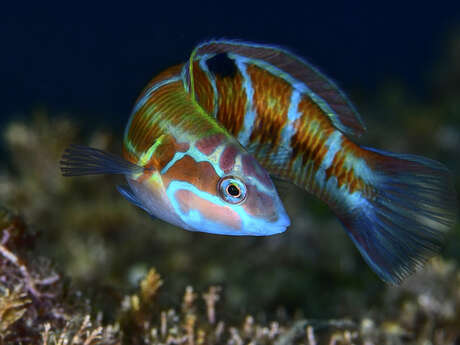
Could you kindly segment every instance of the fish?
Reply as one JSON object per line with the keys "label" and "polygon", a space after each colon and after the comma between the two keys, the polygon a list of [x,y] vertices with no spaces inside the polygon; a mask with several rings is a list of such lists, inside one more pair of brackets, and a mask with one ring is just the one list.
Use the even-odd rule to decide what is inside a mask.
{"label": "fish", "polygon": [[[68,176],[97,173],[120,173],[126,176],[131,190],[118,188],[126,198],[152,215],[185,229],[229,235],[270,235],[284,231],[291,224],[269,176],[293,183],[326,203],[337,217],[367,263],[382,280],[391,284],[399,284],[412,273],[422,268],[426,261],[441,250],[448,230],[455,224],[457,208],[452,173],[441,163],[416,155],[392,153],[359,145],[353,140],[366,132],[365,124],[351,101],[335,83],[307,61],[282,48],[271,45],[229,40],[210,40],[196,46],[185,63],[172,67],[153,79],[142,92],[135,104],[124,134],[123,159],[85,147],[71,147],[64,154],[61,164],[62,173]],[[248,194],[239,206],[248,204],[252,189],[257,195],[258,212],[250,208],[243,213],[227,205],[222,190],[231,193],[220,181],[226,178],[237,178],[229,183],[235,187],[235,193]],[[258,213],[264,201],[270,204],[270,216]],[[181,191],[167,192],[172,186],[188,184]],[[228,165],[238,171],[226,171],[226,157],[231,157]],[[206,163],[209,173],[197,167]],[[254,232],[243,224],[257,225]],[[206,211],[215,206],[220,212]],[[252,217],[254,221],[246,223],[242,220]],[[236,218],[238,226],[231,226]]]}
{"label": "fish", "polygon": [[72,145],[64,151],[61,162],[61,169],[64,176],[107,174],[118,174],[126,176],[127,184],[117,186],[118,191],[129,201],[152,216],[186,230],[228,235],[271,235],[283,232],[290,225],[290,221],[270,176],[225,128],[193,101],[183,85],[180,68],[173,66],[157,76],[149,83],[136,102],[125,131],[122,157],[94,148],[78,145]]}
{"label": "fish", "polygon": [[337,217],[365,260],[384,282],[398,284],[415,271],[421,269],[426,261],[441,250],[447,232],[455,224],[457,210],[456,195],[452,173],[439,162],[416,155],[393,153],[358,145],[353,140],[366,132],[366,127],[354,105],[339,87],[309,62],[284,49],[270,45],[228,40],[214,40],[201,43],[193,51],[184,67],[185,86],[193,99],[229,131],[258,161],[273,177],[291,182],[325,202]]}

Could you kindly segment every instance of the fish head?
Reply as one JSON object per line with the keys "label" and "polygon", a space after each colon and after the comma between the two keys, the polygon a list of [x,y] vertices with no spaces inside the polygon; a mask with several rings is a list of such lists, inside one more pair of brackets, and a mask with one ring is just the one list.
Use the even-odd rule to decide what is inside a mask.
{"label": "fish head", "polygon": [[215,141],[208,141],[212,148],[206,145],[206,141],[193,144],[184,152],[177,152],[171,160],[161,171],[161,176],[163,188],[163,200],[169,204],[170,213],[159,217],[189,230],[216,234],[265,236],[283,232],[290,224],[289,218],[278,195],[277,191],[267,172],[259,164],[233,137],[228,137],[215,146]]}

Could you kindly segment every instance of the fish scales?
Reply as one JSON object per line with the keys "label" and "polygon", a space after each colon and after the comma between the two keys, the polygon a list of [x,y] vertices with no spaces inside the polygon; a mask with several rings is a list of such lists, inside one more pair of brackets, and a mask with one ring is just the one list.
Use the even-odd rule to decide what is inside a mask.
{"label": "fish scales", "polygon": [[[209,71],[207,70],[207,66],[199,66],[199,62],[196,62],[194,68],[193,68],[196,73],[194,73],[194,77],[197,82],[195,85],[195,96],[198,102],[203,109],[209,114],[215,116],[217,104],[217,91],[215,88],[215,83],[211,83],[213,79],[209,77]],[[184,65],[181,66],[184,68]]]}
{"label": "fish scales", "polygon": [[[333,175],[337,180],[338,189],[344,187],[351,193],[361,190],[369,193],[372,188],[361,183],[356,183],[352,165],[345,172],[340,164],[335,164],[333,169],[328,168],[324,177],[316,174],[328,150],[326,144],[327,140],[333,133],[338,131],[324,112],[310,97],[282,78],[254,65],[246,66],[246,74],[240,70],[243,63],[235,63],[238,72],[233,75],[223,77],[202,71],[203,63],[195,62],[194,67],[198,77],[194,79],[197,102],[201,104],[203,100],[215,99],[213,88],[200,86],[217,84],[218,113],[214,115],[219,122],[240,140],[249,137],[244,146],[253,148],[252,152],[261,164],[274,176],[291,181],[326,201],[328,197],[324,190],[325,184],[322,178],[329,180]],[[340,147],[340,157],[347,155],[359,155],[361,149],[356,145],[344,137]],[[254,116],[249,134],[245,133],[242,125],[246,116]],[[251,100],[247,98],[244,85],[251,88],[253,96]],[[280,162],[276,153],[281,147],[285,154]],[[205,109],[210,110],[209,103],[203,102]],[[289,110],[296,112],[298,116],[290,115]],[[296,102],[297,106],[291,109],[291,102]],[[297,100],[293,100],[293,93],[297,93]],[[290,131],[284,130],[291,127]],[[295,162],[301,162],[300,166]]]}
{"label": "fish scales", "polygon": [[365,132],[365,127],[363,122],[353,105],[339,88],[334,83],[321,73],[317,69],[298,57],[288,51],[269,45],[219,40],[221,41],[215,41],[205,42],[196,47],[192,53],[190,60],[195,62],[195,57],[208,59],[220,54],[226,54],[231,58],[239,59],[248,62],[255,63],[274,74],[279,76],[284,79],[296,84],[305,92],[311,95],[316,103],[324,110],[333,121],[336,127],[345,132],[358,136]]}
{"label": "fish scales", "polygon": [[248,66],[247,71],[250,82],[254,92],[252,102],[253,108],[256,115],[249,139],[248,145],[256,143],[263,145],[269,143],[272,149],[277,147],[279,143],[283,127],[285,127],[288,120],[289,101],[293,91],[289,84],[272,75],[267,73],[257,66]]}
{"label": "fish scales", "polygon": [[[144,167],[144,171],[129,178],[131,188],[135,190],[141,185],[153,190],[155,199],[162,199],[162,212],[163,219],[185,228],[190,228],[191,224],[199,222],[208,231],[238,235],[249,234],[257,235],[262,230],[261,225],[266,227],[263,232],[272,227],[274,232],[278,232],[285,228],[289,220],[285,214],[275,188],[268,176],[252,157],[246,153],[230,133],[200,106],[192,98],[184,86],[182,71],[174,67],[152,81],[142,92],[135,105],[125,133],[125,158],[136,165]],[[220,193],[219,189],[220,181],[229,179],[237,181],[240,175],[242,179],[250,178],[245,187],[251,195],[242,207],[234,208],[217,204],[216,193]],[[208,103],[205,98],[201,99],[210,109],[214,107],[211,85],[202,83],[198,89],[206,92],[210,95]],[[169,213],[179,214],[179,220],[171,218]],[[148,196],[147,203],[151,202],[152,196]],[[210,228],[210,224],[214,224],[214,228]],[[151,213],[156,212],[148,208]]]}
{"label": "fish scales", "polygon": [[[213,90],[213,102],[230,105],[212,113],[257,159],[272,175],[295,183],[327,203],[335,212],[365,259],[382,279],[391,282],[398,282],[418,267],[439,248],[443,234],[455,220],[455,191],[448,192],[452,183],[452,178],[448,171],[440,164],[422,157],[410,155],[400,155],[361,147],[349,139],[347,135],[360,135],[365,131],[365,127],[357,111],[342,91],[331,81],[308,63],[284,50],[267,45],[220,40],[202,43],[192,52],[189,62],[183,67],[189,71],[185,82],[193,97],[203,78],[207,78],[210,85],[220,85]],[[194,79],[194,69],[204,68],[207,72],[199,79]],[[418,230],[410,230],[399,238],[394,233],[409,228]],[[427,188],[434,193],[428,198],[433,205],[425,202]],[[234,103],[244,104],[244,112],[240,108],[235,112]],[[196,102],[211,95],[204,95],[202,88]],[[233,128],[234,121],[244,125]],[[425,215],[415,215],[414,210]],[[236,77],[242,82],[234,83]]]}
{"label": "fish scales", "polygon": [[[182,152],[187,152],[194,143],[195,139],[202,136],[201,130],[212,136],[219,133],[223,135],[224,130],[205,116],[196,116],[197,111],[200,112],[200,108],[190,101],[188,94],[184,92],[183,85],[180,80],[176,80],[179,76],[179,70],[175,69],[176,74],[165,73],[164,79],[156,78],[155,82],[149,84],[142,94],[149,96],[132,115],[129,128],[125,134],[125,158],[133,163],[138,164],[147,168],[136,180],[141,182],[152,177],[153,170],[161,171],[172,162],[176,154]],[[172,166],[176,164],[180,166],[185,162],[178,158]],[[153,154],[147,156],[148,150],[157,145]],[[189,114],[185,122],[183,114]],[[140,96],[138,103],[142,101],[144,96]],[[160,143],[156,142],[158,138],[162,138]],[[192,164],[189,169],[194,168]]]}
{"label": "fish scales", "polygon": [[65,151],[61,165],[62,173],[67,176],[110,173],[125,175],[128,187],[116,187],[124,197],[153,216],[188,230],[228,235],[270,235],[282,232],[289,226],[290,222],[268,173],[296,184],[326,202],[337,216],[365,260],[384,281],[396,284],[415,271],[440,250],[445,234],[454,223],[456,214],[456,197],[451,173],[442,164],[420,156],[392,153],[359,146],[348,137],[364,134],[365,127],[354,106],[337,86],[314,67],[288,51],[270,45],[221,40],[202,43],[195,48],[186,63],[171,67],[153,79],[141,93],[135,104],[125,131],[123,152],[125,159],[92,148],[73,146]]}
{"label": "fish scales", "polygon": [[[208,73],[204,72],[199,62],[194,63],[194,71],[195,89],[197,101],[208,113],[213,115],[233,136],[237,136],[243,128],[243,123],[246,112],[247,105],[247,97],[243,85],[244,78],[239,71],[231,78],[224,78],[217,76],[214,78]],[[215,109],[213,99],[217,100]],[[211,85],[215,85],[215,91],[213,88]]]}
{"label": "fish scales", "polygon": [[131,152],[134,156],[139,157],[149,149],[155,142],[155,140],[163,135],[171,136],[177,138],[184,142],[189,142],[193,141],[195,137],[202,135],[201,129],[209,134],[220,133],[224,131],[214,123],[209,121],[203,116],[187,116],[185,121],[184,116],[178,116],[178,114],[195,114],[200,108],[190,102],[188,95],[183,92],[182,81],[173,81],[162,86],[153,92],[149,94],[149,99],[132,116],[130,129],[126,132],[125,137],[126,147],[131,147],[135,150]]}

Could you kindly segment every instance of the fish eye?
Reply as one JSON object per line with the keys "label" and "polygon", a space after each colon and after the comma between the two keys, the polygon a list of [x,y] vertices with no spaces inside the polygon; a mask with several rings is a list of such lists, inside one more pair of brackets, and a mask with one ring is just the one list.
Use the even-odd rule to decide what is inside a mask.
{"label": "fish eye", "polygon": [[219,181],[218,188],[220,195],[224,201],[233,204],[238,204],[244,201],[246,197],[247,192],[246,185],[239,179],[232,176],[228,176],[223,178]]}
{"label": "fish eye", "polygon": [[234,197],[239,197],[241,193],[240,189],[234,184],[229,184],[226,189],[227,193]]}

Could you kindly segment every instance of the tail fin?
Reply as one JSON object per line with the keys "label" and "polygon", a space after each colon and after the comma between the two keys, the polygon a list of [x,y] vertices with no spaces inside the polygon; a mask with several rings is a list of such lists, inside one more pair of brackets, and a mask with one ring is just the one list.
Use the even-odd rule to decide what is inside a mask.
{"label": "tail fin", "polygon": [[72,145],[66,149],[60,162],[60,166],[63,176],[76,176],[102,174],[122,174],[139,173],[143,171],[143,168],[115,155],[98,149],[77,145]]}
{"label": "tail fin", "polygon": [[338,212],[339,218],[366,261],[383,280],[389,283],[398,284],[405,278],[423,266],[428,259],[438,253],[442,246],[445,233],[454,225],[457,211],[456,198],[452,175],[443,165],[435,161],[414,155],[400,155],[366,148],[368,152],[367,164],[372,168],[371,196],[356,195],[348,201],[349,206]]}

